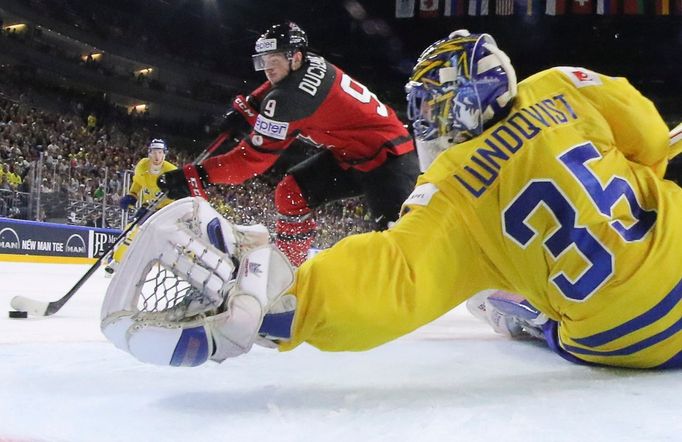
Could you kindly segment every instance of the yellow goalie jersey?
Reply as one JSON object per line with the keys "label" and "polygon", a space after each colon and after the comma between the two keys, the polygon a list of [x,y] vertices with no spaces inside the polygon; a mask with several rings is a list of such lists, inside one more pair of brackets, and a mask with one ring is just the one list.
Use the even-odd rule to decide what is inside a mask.
{"label": "yellow goalie jersey", "polygon": [[[160,190],[157,184],[157,179],[160,175],[169,171],[177,169],[177,167],[168,161],[164,161],[161,166],[160,171],[158,174],[152,172],[149,158],[143,158],[137,163],[129,193],[136,196],[141,203],[145,203],[151,201],[159,194]],[[158,208],[164,207],[173,201],[166,198],[159,204]]]}
{"label": "yellow goalie jersey", "polygon": [[519,84],[518,95],[508,116],[475,138],[444,151],[421,178],[404,206],[404,216],[388,231],[351,236],[302,265],[292,289],[298,302],[291,340],[279,346],[286,351],[305,341],[324,350],[363,350],[387,342],[437,318],[481,290],[493,288],[519,293],[558,324],[559,351],[591,363],[632,367],[672,367],[681,365],[682,335],[682,189],[663,178],[669,152],[668,129],[653,105],[624,79],[604,76],[582,68],[560,67],[538,73]]}

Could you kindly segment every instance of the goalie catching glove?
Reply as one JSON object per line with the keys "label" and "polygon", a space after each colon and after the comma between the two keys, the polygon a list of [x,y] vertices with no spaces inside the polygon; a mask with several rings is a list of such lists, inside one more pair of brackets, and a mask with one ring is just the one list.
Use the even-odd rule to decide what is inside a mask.
{"label": "goalie catching glove", "polygon": [[137,234],[107,291],[101,312],[101,328],[104,335],[119,348],[148,363],[177,366],[197,366],[210,359],[218,362],[248,352],[255,342],[271,347],[276,345],[276,340],[288,340],[295,307],[295,297],[283,294],[293,281],[293,269],[282,253],[268,243],[269,235],[265,226],[238,226],[228,223],[204,199],[186,198],[173,203],[151,216]]}

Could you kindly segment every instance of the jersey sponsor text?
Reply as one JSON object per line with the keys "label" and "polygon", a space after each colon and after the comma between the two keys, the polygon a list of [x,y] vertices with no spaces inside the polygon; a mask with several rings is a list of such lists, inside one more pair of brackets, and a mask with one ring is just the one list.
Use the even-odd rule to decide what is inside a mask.
{"label": "jersey sponsor text", "polygon": [[255,131],[263,135],[273,138],[281,140],[285,139],[288,131],[289,123],[285,122],[281,122],[267,118],[262,115],[259,115],[254,126]]}

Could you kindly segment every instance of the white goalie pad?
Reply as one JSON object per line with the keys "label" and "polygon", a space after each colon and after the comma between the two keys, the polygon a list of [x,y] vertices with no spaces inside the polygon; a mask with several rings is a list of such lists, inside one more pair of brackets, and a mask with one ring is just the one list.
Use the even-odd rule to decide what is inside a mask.
{"label": "white goalie pad", "polygon": [[101,327],[103,334],[119,348],[130,353],[141,361],[164,365],[197,365],[204,362],[214,351],[209,329],[204,326],[206,317],[216,314],[223,303],[229,288],[233,285],[235,264],[246,251],[267,243],[269,236],[265,226],[233,226],[225,220],[203,198],[190,198],[177,201],[158,211],[143,224],[128,250],[106,293],[101,312]]}

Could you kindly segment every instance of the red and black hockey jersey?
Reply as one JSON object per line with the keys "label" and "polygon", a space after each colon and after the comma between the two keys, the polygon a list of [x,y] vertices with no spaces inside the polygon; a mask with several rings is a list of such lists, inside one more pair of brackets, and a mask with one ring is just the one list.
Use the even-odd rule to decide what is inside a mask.
{"label": "red and black hockey jersey", "polygon": [[297,138],[321,148],[330,150],[343,169],[353,168],[362,171],[370,171],[382,164],[388,154],[400,155],[414,150],[412,138],[393,110],[379,101],[375,95],[340,69],[319,56],[310,54],[306,63],[275,86],[267,91],[260,104],[260,113],[257,118],[252,132],[228,153],[208,160],[203,164],[211,183],[237,184],[264,172],[273,165],[279,155]]}

